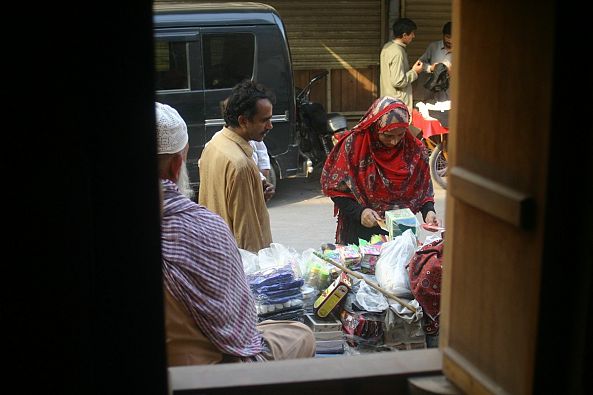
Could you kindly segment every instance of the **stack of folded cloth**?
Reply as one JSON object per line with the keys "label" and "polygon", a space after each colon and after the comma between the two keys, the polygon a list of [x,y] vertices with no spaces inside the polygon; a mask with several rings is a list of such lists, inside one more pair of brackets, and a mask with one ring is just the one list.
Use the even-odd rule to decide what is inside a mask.
{"label": "stack of folded cloth", "polygon": [[303,305],[303,296],[301,289],[304,283],[303,279],[297,277],[290,266],[281,266],[262,270],[251,274],[247,276],[247,280],[255,297],[257,314],[260,322],[266,320],[290,320],[301,321],[305,311]]}

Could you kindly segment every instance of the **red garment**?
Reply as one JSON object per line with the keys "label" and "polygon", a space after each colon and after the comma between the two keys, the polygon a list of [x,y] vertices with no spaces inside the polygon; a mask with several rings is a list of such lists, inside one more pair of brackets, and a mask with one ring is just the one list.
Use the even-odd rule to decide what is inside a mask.
{"label": "red garment", "polygon": [[448,128],[443,127],[440,121],[435,119],[427,120],[422,115],[418,110],[414,109],[412,116],[413,121],[412,124],[418,128],[422,130],[423,138],[428,138],[432,136],[436,136],[444,134],[448,134]]}
{"label": "red garment", "polygon": [[[328,156],[321,175],[322,192],[328,197],[348,197],[354,199],[365,208],[371,208],[383,217],[385,211],[400,208],[409,208],[416,214],[426,202],[435,201],[428,161],[428,154],[422,142],[415,138],[408,130],[400,142],[394,147],[387,147],[379,141],[378,134],[400,127],[408,127],[410,116],[405,104],[400,100],[389,97],[383,97],[375,101],[360,122],[352,129],[341,137]],[[341,220],[339,215],[338,224],[339,229]]]}
{"label": "red garment", "polygon": [[425,245],[413,255],[408,265],[408,272],[410,280],[411,292],[422,308],[425,314],[424,327],[425,332],[430,335],[438,334],[439,330],[440,300],[441,291],[443,250],[443,238]]}

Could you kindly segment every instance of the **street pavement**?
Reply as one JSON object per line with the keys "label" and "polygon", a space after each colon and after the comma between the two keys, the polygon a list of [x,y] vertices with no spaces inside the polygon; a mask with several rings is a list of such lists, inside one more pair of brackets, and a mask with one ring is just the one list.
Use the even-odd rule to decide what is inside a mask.
{"label": "street pavement", "polygon": [[[275,196],[267,203],[270,216],[273,241],[295,250],[300,253],[309,248],[319,249],[322,243],[335,242],[336,219],[333,215],[333,202],[322,194],[319,182],[319,176],[315,174],[308,178],[298,178],[279,180],[277,186]],[[435,184],[435,210],[444,227],[445,219],[445,203],[446,191],[439,186]],[[433,233],[420,229],[419,240],[424,241],[426,236]],[[417,214],[419,222],[422,223],[421,215]]]}

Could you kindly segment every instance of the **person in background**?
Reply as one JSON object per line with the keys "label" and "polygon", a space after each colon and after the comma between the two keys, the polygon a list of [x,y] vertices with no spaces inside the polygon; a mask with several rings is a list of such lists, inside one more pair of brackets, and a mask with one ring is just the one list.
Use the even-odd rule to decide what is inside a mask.
{"label": "person in background", "polygon": [[[268,181],[269,173],[270,175],[271,164],[266,145],[263,141],[250,140],[249,143],[253,150],[252,158],[258,167],[264,190],[269,192],[265,196],[267,202],[275,194],[275,188],[268,188],[274,186]],[[220,102],[221,113],[223,118],[228,98]],[[222,130],[218,130],[212,137],[213,138],[222,132]],[[200,160],[198,160],[198,167],[200,163]],[[204,145],[207,146],[208,142]]]}
{"label": "person in background", "polygon": [[408,208],[415,213],[421,212],[424,223],[440,226],[434,207],[434,195],[428,162],[428,154],[422,142],[413,136],[409,130],[409,121],[410,115],[404,101],[391,97],[381,97],[373,103],[361,121],[340,139],[329,154],[321,174],[321,184],[323,193],[334,201],[334,213],[337,217],[336,244],[358,244],[359,238],[369,240],[373,234],[388,234],[378,226],[377,219],[384,219],[385,211],[401,208]]}
{"label": "person in background", "polygon": [[167,105],[155,102],[156,114],[158,163],[161,186],[161,242],[164,289],[166,342],[168,366],[198,365],[231,362],[247,362],[312,357],[315,353],[315,340],[312,332],[305,324],[293,321],[264,321],[258,324],[254,300],[246,280],[238,247],[226,223],[217,215],[183,195],[177,185],[183,176],[182,170],[187,154],[188,146],[187,126],[176,110]]}
{"label": "person in background", "polygon": [[258,169],[252,158],[253,150],[249,143],[250,140],[261,141],[272,128],[271,121],[274,95],[264,87],[250,80],[245,80],[234,87],[226,106],[224,116],[226,126],[216,135],[211,140],[202,152],[199,169],[200,174],[199,203],[221,216],[229,226],[240,248],[256,253],[261,249],[269,246],[272,241],[270,221],[265,201],[274,193],[274,187],[263,182]]}
{"label": "person in background", "polygon": [[[249,143],[253,150],[252,158],[254,162],[258,167],[260,173],[260,177],[264,186],[264,191],[271,185],[268,181],[269,173],[270,175],[271,164],[265,143],[251,140]],[[275,191],[272,191],[272,193],[265,197],[267,202],[273,195]],[[213,138],[221,132],[221,130],[216,132],[213,136]],[[198,166],[199,166],[201,158],[198,161]],[[204,145],[207,146],[208,142]]]}
{"label": "person in background", "polygon": [[252,147],[254,151],[253,158],[257,165],[259,169],[262,176],[263,176],[262,181],[267,180],[270,174],[271,164],[269,156],[266,145],[263,141],[257,141],[251,140],[249,142]]}
{"label": "person in background", "polygon": [[[420,58],[420,60],[423,64],[423,71],[430,73],[434,72],[437,64],[442,63],[446,66],[449,74],[451,70],[452,52],[452,23],[449,21],[444,24],[442,30],[442,39],[440,40],[431,42],[424,53]],[[433,99],[439,101],[443,101],[450,100],[449,91],[448,89],[444,91],[435,92]]]}
{"label": "person in background", "polygon": [[392,27],[394,38],[383,46],[380,56],[380,95],[392,97],[402,100],[408,107],[408,110],[411,114],[413,107],[413,102],[412,83],[418,78],[418,74],[422,71],[423,63],[419,60],[410,68],[406,48],[414,39],[417,26],[413,21],[407,18],[399,18],[394,23]]}

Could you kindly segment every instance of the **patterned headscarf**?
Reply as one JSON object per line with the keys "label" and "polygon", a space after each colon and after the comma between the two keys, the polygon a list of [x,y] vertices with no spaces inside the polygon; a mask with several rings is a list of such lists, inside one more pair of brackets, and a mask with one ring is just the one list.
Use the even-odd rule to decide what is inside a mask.
{"label": "patterned headscarf", "polygon": [[[354,199],[365,208],[371,208],[383,217],[385,211],[400,208],[409,208],[415,213],[419,212],[422,206],[429,201],[435,201],[428,162],[428,153],[424,145],[407,130],[398,144],[394,147],[388,147],[379,142],[379,134],[397,128],[408,127],[410,117],[407,107],[401,100],[390,97],[381,97],[373,103],[361,121],[351,130],[343,135],[327,157],[321,176],[322,193],[330,197],[348,197]],[[336,209],[338,216],[338,227],[340,227],[341,219]]]}

